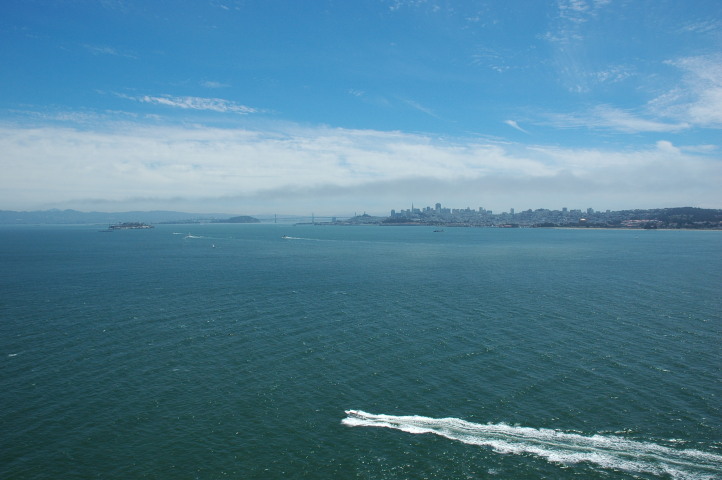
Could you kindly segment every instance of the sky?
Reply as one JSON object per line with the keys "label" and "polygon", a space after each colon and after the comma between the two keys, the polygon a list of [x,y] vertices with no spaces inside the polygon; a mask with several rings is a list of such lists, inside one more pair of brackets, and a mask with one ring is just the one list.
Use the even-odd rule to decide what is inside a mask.
{"label": "sky", "polygon": [[0,210],[74,209],[90,211],[168,210],[246,214],[388,215],[390,210],[433,205],[501,211],[546,208],[613,210],[686,206],[722,209],[722,1],[712,0],[4,0],[0,6]]}

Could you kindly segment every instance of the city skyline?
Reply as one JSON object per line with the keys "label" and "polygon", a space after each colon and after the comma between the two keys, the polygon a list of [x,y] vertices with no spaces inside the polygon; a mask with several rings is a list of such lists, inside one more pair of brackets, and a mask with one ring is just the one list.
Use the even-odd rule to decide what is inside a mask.
{"label": "city skyline", "polygon": [[125,223],[129,222],[170,223],[222,223],[230,217],[244,218],[244,221],[230,223],[245,223],[247,219],[273,223],[364,224],[394,223],[394,219],[425,223],[469,224],[479,226],[518,222],[523,225],[538,225],[552,220],[567,225],[581,220],[609,224],[623,221],[639,222],[664,218],[667,223],[671,217],[678,217],[690,224],[697,221],[712,222],[716,229],[722,222],[722,209],[707,209],[695,207],[680,207],[644,209],[636,208],[618,210],[586,208],[540,208],[517,210],[512,207],[505,211],[495,211],[481,207],[447,207],[438,202],[431,206],[416,207],[413,203],[409,208],[394,209],[378,214],[365,211],[343,212],[327,215],[310,212],[293,214],[281,212],[270,214],[255,214],[248,212],[214,212],[196,213],[173,211],[136,211],[114,212],[66,210],[12,211],[0,209],[0,224],[52,224]]}
{"label": "city skyline", "polygon": [[483,206],[494,211],[569,207],[614,210],[687,206],[722,208],[722,6],[718,1],[520,0],[505,2],[418,0],[362,0],[354,3],[214,0],[176,2],[107,0],[97,2],[8,0],[0,9],[0,60],[6,67],[0,71],[0,209],[11,210],[73,209],[91,211],[170,210],[194,212],[237,212],[336,215],[340,212],[368,211],[380,214],[411,199],[443,198],[447,204]]}
{"label": "city skyline", "polygon": [[[506,213],[514,214],[517,210],[515,207],[511,207],[506,210],[496,211],[480,206],[474,208],[470,206],[463,207],[455,206],[450,207],[440,202],[435,202],[433,207],[430,205],[426,205],[422,207],[416,206],[412,202],[409,209],[399,209],[398,211],[410,212],[435,211],[439,212],[440,211],[448,212],[471,211],[481,213],[495,214]],[[570,212],[575,211],[592,213],[596,211],[594,207],[578,208],[569,208],[565,206],[564,207],[556,208],[538,207],[525,209],[520,211],[547,210],[565,212]],[[395,209],[391,209],[392,214],[398,210]],[[609,208],[604,211],[611,211]]]}

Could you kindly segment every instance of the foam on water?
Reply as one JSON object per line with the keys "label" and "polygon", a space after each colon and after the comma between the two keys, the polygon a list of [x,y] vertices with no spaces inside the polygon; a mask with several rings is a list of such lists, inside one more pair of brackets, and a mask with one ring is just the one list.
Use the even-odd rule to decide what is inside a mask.
{"label": "foam on water", "polygon": [[300,240],[318,242],[331,242],[332,240],[306,237],[300,237],[284,235],[284,236],[280,237],[285,240]]}
{"label": "foam on water", "polygon": [[503,424],[478,424],[455,418],[435,418],[419,416],[400,416],[373,414],[358,410],[347,410],[343,424],[355,427],[381,427],[395,429],[414,434],[430,433],[472,445],[489,446],[499,453],[512,454],[529,454],[544,458],[551,462],[563,464],[574,464],[584,462],[606,468],[658,475],[670,475],[674,478],[687,479],[714,479],[722,475],[722,455],[691,449],[675,449],[654,443],[627,439],[619,436],[597,434],[589,436],[549,429],[541,429]]}

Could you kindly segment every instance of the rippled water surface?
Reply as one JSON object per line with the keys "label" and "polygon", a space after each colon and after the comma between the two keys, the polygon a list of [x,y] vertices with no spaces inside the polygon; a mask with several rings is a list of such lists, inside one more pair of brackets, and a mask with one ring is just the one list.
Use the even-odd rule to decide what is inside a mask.
{"label": "rippled water surface", "polygon": [[1,227],[0,235],[0,478],[83,478],[327,478],[560,478],[722,478],[722,349],[722,232],[447,228],[443,233],[424,227],[344,227],[253,225],[163,225],[151,230],[103,232],[88,226]]}

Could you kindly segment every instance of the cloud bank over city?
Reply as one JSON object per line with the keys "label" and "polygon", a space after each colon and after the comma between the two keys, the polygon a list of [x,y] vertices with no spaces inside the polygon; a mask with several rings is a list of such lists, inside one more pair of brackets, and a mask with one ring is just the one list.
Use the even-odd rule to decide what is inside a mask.
{"label": "cloud bank over city", "polygon": [[[633,203],[642,208],[656,205],[696,203],[713,206],[718,197],[719,169],[708,157],[717,147],[677,146],[666,140],[650,146],[625,150],[604,150],[499,142],[451,142],[424,135],[366,130],[315,128],[272,133],[228,128],[147,126],[130,125],[101,132],[54,127],[15,129],[0,128],[0,149],[18,162],[4,167],[5,195],[18,201],[15,209],[30,201],[49,208],[60,198],[73,209],[86,206],[140,208],[147,204],[159,210],[181,206],[185,209],[236,209],[240,206],[261,212],[272,206],[274,210],[293,210],[296,204],[330,214],[362,209],[380,210],[430,198],[466,207],[471,198],[485,199],[507,205],[560,207],[581,202],[617,209]],[[30,173],[26,167],[31,162],[35,166]]]}
{"label": "cloud bank over city", "polygon": [[[715,2],[697,2],[683,9],[672,2],[566,1],[510,4],[509,8],[463,1],[451,9],[445,2],[368,1],[349,7],[326,2],[304,10],[292,2],[198,2],[168,13],[158,4],[127,1],[81,9],[74,2],[12,2],[0,25],[4,43],[20,47],[0,51],[8,68],[0,76],[4,94],[0,98],[0,210],[62,208],[108,211],[170,209],[195,212],[328,214],[385,213],[390,209],[441,202],[448,206],[492,209],[569,208],[619,209],[682,206],[722,208],[722,24],[711,20],[722,12]],[[108,22],[104,32],[84,26],[89,22]]]}

